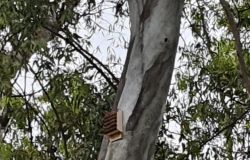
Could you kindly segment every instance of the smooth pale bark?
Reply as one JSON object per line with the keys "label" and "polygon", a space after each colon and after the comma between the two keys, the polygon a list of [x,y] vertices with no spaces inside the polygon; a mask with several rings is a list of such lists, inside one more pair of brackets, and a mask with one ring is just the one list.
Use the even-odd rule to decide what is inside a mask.
{"label": "smooth pale bark", "polygon": [[120,84],[118,89],[117,98],[113,107],[114,110],[119,110],[123,111],[124,131],[124,136],[122,140],[109,143],[106,137],[104,138],[98,160],[148,160],[153,159],[155,142],[161,122],[163,107],[165,103],[171,80],[174,64],[179,35],[180,21],[184,0],[129,0],[131,27],[131,40],[125,65]]}

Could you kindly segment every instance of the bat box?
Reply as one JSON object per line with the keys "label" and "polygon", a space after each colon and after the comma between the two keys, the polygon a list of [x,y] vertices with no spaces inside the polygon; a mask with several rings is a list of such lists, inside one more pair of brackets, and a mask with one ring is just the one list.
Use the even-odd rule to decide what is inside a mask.
{"label": "bat box", "polygon": [[108,136],[109,140],[112,142],[117,140],[122,139],[123,134],[122,119],[122,111],[118,111],[118,112],[113,111],[111,112],[107,112],[104,117],[103,124],[103,131],[104,135]]}

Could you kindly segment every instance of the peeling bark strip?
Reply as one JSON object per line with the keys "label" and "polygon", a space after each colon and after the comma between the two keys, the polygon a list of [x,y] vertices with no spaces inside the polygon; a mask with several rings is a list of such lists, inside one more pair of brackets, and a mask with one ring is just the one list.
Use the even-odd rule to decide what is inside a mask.
{"label": "peeling bark strip", "polygon": [[[123,139],[113,142],[109,142],[107,147],[104,140],[98,160],[152,160],[154,153],[154,147],[161,121],[162,113],[163,108],[169,88],[173,71],[175,58],[179,35],[181,13],[184,2],[184,0],[128,0],[130,9],[131,31],[131,41],[126,62],[117,97],[115,104],[118,104],[117,109],[123,111],[124,132]],[[103,152],[106,148],[107,152]]]}
{"label": "peeling bark strip", "polygon": [[127,72],[128,64],[128,63],[130,59],[131,52],[134,44],[134,41],[135,37],[131,37],[130,40],[128,49],[127,54],[126,60],[124,66],[122,74],[120,80],[117,91],[117,93],[112,109],[113,111],[117,111],[117,108],[120,97],[124,87],[126,81],[126,77],[125,77]]}
{"label": "peeling bark strip", "polygon": [[140,16],[140,23],[144,23],[146,19],[150,17],[151,13],[151,12],[156,5],[157,7],[157,4],[159,0],[147,0],[144,6],[143,5],[143,10]]}
{"label": "peeling bark strip", "polygon": [[[152,107],[156,106],[155,107],[156,110],[159,106],[161,108],[163,103],[165,102],[166,98],[165,96],[161,96],[155,103],[154,101],[154,97],[159,93],[157,92],[161,92],[162,95],[166,95],[170,87],[166,84],[170,84],[173,69],[173,65],[168,67],[168,64],[173,64],[175,59],[175,54],[170,57],[165,57],[169,55],[163,52],[160,55],[151,68],[145,73],[142,85],[142,87],[138,100],[134,109],[128,120],[126,128],[127,131],[133,131],[138,124],[138,122],[144,111],[146,107],[152,106]],[[159,110],[159,115],[161,111],[162,110]],[[175,48],[172,49],[175,50]]]}

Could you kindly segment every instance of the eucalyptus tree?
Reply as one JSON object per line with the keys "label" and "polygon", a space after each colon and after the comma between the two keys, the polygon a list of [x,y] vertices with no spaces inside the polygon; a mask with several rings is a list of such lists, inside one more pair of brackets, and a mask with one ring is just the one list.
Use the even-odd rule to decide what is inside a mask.
{"label": "eucalyptus tree", "polygon": [[114,142],[108,142],[104,138],[99,158],[101,160],[136,160],[141,159],[145,160],[153,158],[154,154],[155,143],[160,125],[163,110],[170,84],[175,60],[176,51],[178,43],[180,23],[182,9],[184,4],[184,0],[136,0],[138,1],[128,0],[131,25],[131,34],[129,47],[126,61],[118,91],[116,102],[113,107],[113,110],[119,110],[123,112],[123,126],[124,130],[122,139]]}

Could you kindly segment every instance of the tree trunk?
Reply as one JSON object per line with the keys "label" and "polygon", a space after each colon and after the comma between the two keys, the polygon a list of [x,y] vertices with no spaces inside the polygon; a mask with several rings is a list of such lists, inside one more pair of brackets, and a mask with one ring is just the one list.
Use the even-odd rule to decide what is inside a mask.
{"label": "tree trunk", "polygon": [[181,15],[184,0],[129,0],[131,27],[131,38],[127,58],[118,91],[115,103],[114,110],[121,110],[123,113],[123,129],[124,127],[123,139],[112,142],[108,142],[107,138],[104,138],[100,153],[98,159],[101,160],[148,160],[153,159],[155,142],[161,122],[163,107],[164,106],[171,81],[178,41]]}

